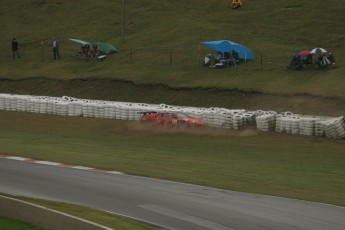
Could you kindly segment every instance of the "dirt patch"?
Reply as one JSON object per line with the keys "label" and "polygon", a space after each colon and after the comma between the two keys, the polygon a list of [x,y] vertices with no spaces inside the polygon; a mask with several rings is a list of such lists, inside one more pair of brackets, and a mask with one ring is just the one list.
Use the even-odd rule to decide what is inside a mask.
{"label": "dirt patch", "polygon": [[231,109],[262,110],[273,110],[279,112],[286,111],[290,111],[294,113],[333,116],[338,116],[345,115],[345,98],[325,97],[306,94],[291,95],[281,94],[270,94],[254,91],[248,91],[237,89],[195,88],[174,88],[164,85],[137,85],[130,81],[107,79],[94,79],[90,78],[84,79],[63,80],[51,79],[41,77],[39,78],[31,78],[19,80],[0,79],[0,93],[54,96],[60,97],[65,95],[79,98],[88,99],[119,101],[144,103],[165,104],[185,106],[208,107],[221,107]]}
{"label": "dirt patch", "polygon": [[150,126],[142,124],[138,122],[139,123],[129,123],[123,126],[121,132],[129,135],[142,136],[147,136],[147,135],[151,136],[172,135],[182,135],[205,136],[231,136],[244,137],[253,136],[257,135],[257,131],[249,128],[247,129],[235,131],[235,130],[217,128],[205,127],[199,128],[188,127],[166,126]]}

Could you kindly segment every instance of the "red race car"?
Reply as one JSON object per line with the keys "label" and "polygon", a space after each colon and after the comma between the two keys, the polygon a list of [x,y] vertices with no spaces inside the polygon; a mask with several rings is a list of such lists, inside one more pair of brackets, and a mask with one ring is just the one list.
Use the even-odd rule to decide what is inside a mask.
{"label": "red race car", "polygon": [[141,118],[141,123],[145,124],[156,125],[180,126],[195,127],[204,127],[206,123],[202,119],[194,117],[189,116],[185,114],[178,112],[143,112],[143,114]]}

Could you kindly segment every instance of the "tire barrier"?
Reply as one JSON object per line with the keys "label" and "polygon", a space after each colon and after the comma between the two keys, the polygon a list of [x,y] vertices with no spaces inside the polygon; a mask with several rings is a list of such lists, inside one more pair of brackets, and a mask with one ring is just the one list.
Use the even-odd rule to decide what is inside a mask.
{"label": "tire barrier", "polygon": [[262,115],[260,115],[256,117],[256,124],[257,130],[262,131],[266,131],[264,132],[270,131],[274,131],[276,126],[276,114],[274,113],[270,113],[264,114],[258,113]]}
{"label": "tire barrier", "polygon": [[299,134],[300,132],[300,117],[296,116],[292,116],[291,121],[291,134]]}
{"label": "tire barrier", "polygon": [[236,110],[216,107],[206,108],[177,106],[162,104],[153,104],[122,102],[80,99],[67,96],[59,97],[37,96],[26,95],[0,94],[0,110],[37,113],[65,116],[74,116],[104,119],[131,120],[140,120],[142,112],[155,111],[162,111],[181,112],[188,115],[202,118],[209,127],[237,130],[244,129],[250,127],[255,128],[259,131],[265,132],[272,131],[312,136],[324,136],[328,138],[341,139],[345,139],[345,120],[343,116],[339,117],[326,117],[294,114],[291,112],[286,112],[278,113],[274,111],[265,111],[261,110],[253,111],[248,111],[241,109]]}
{"label": "tire barrier", "polygon": [[337,118],[336,118],[326,121],[324,126],[325,128],[325,133],[326,137],[331,138],[340,139],[344,139],[345,137],[345,124],[344,117],[342,116]]}
{"label": "tire barrier", "polygon": [[307,135],[311,136],[315,134],[314,129],[315,131],[315,118],[303,117],[300,120],[300,132],[298,132],[302,135]]}

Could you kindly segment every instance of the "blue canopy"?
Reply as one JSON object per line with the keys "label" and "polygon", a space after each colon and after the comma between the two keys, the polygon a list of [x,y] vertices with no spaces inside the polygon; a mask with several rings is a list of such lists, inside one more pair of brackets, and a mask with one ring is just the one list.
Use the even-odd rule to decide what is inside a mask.
{"label": "blue canopy", "polygon": [[213,50],[221,52],[223,55],[225,51],[226,52],[230,52],[231,53],[233,51],[238,53],[238,55],[239,59],[244,60],[252,60],[254,59],[254,55],[251,50],[246,47],[243,45],[229,41],[230,40],[220,40],[218,41],[213,41],[205,42],[201,42],[201,44]]}

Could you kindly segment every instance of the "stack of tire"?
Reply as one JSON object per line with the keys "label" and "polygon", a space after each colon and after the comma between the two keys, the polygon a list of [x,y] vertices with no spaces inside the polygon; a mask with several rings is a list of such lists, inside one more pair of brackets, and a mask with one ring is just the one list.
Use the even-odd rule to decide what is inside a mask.
{"label": "stack of tire", "polygon": [[79,99],[67,96],[59,97],[33,96],[25,95],[0,94],[0,110],[29,112],[36,113],[43,113],[64,116],[79,116],[109,119],[128,120],[141,120],[142,112],[153,111],[170,111],[181,112],[191,116],[202,118],[208,126],[213,127],[237,130],[249,127],[255,127],[260,131],[271,131],[284,132],[294,134],[322,136],[339,139],[345,137],[345,122],[344,117],[332,118],[297,115],[290,112],[285,112],[278,114],[273,111],[266,111],[258,110],[253,112],[242,110],[233,110],[215,107],[209,108],[187,107],[167,105],[165,104],[150,104],[108,101]]}
{"label": "stack of tire", "polygon": [[221,121],[222,123],[221,128],[232,129],[233,129],[233,123],[232,114],[231,110],[224,109],[226,110],[221,111]]}
{"label": "stack of tire", "polygon": [[257,113],[248,111],[243,114],[243,121],[244,125],[243,123],[244,128],[251,127],[255,127],[256,125],[256,114]]}
{"label": "stack of tire", "polygon": [[0,94],[0,110],[5,110],[5,100],[6,94]]}
{"label": "stack of tire", "polygon": [[276,126],[276,112],[268,112],[266,113],[261,111],[257,111],[256,120],[256,126],[258,131],[262,131],[266,132],[270,131],[274,131]]}
{"label": "stack of tire", "polygon": [[331,138],[340,139],[344,139],[345,137],[345,124],[344,117],[342,116],[337,118],[329,120],[325,122],[325,133],[326,137]]}
{"label": "stack of tire", "polygon": [[300,130],[300,117],[295,115],[291,117],[291,134],[299,134]]}
{"label": "stack of tire", "polygon": [[244,118],[243,113],[238,112],[234,112],[236,113],[233,113],[232,120],[233,126],[233,130],[239,130],[243,128],[244,126]]}
{"label": "stack of tire", "polygon": [[287,131],[291,125],[290,122],[290,117],[293,115],[289,112],[284,112],[276,115],[276,122],[275,131],[278,132],[287,132]]}
{"label": "stack of tire", "polygon": [[313,136],[315,133],[315,128],[316,120],[320,119],[319,118],[307,117],[301,117],[299,122],[300,132],[298,132],[302,135],[306,135]]}
{"label": "stack of tire", "polygon": [[285,125],[286,127],[285,123],[286,123],[284,119],[287,116],[285,116],[281,114],[277,114],[276,120],[276,124],[275,131],[278,132],[285,132]]}
{"label": "stack of tire", "polygon": [[207,126],[211,127],[215,127],[215,123],[214,118],[215,111],[211,110],[206,110],[205,112],[204,110],[203,117],[203,118]]}

